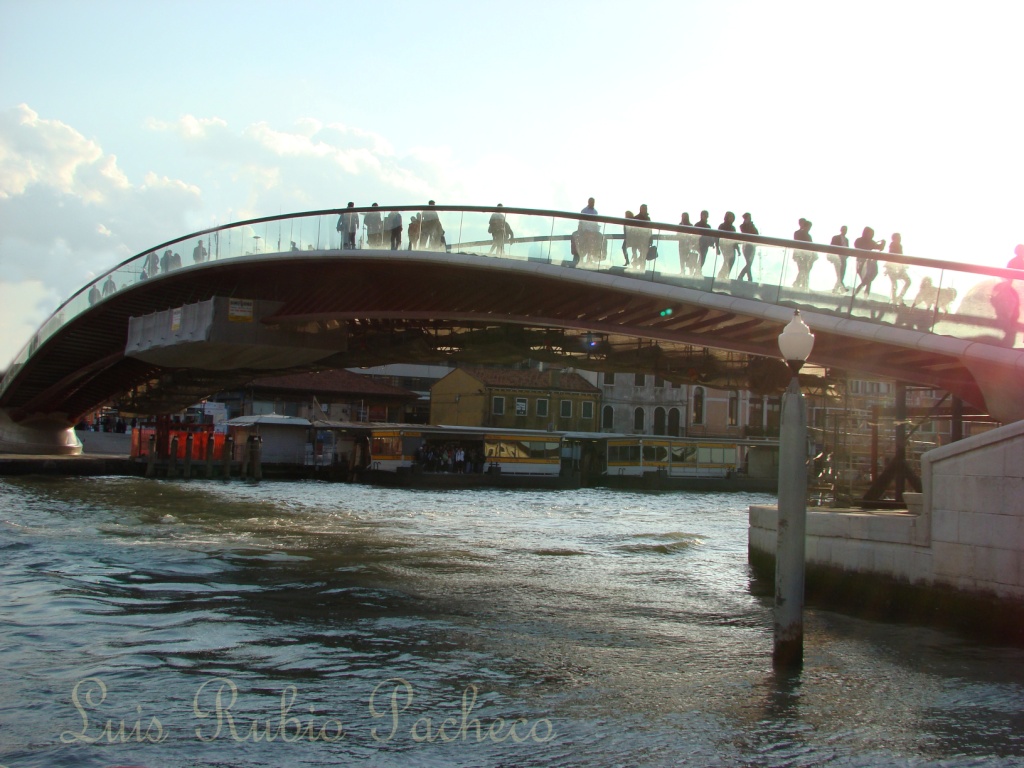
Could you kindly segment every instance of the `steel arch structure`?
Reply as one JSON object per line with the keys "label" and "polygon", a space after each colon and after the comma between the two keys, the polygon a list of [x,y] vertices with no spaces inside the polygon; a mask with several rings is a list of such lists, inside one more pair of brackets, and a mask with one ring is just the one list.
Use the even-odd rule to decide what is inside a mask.
{"label": "steel arch structure", "polygon": [[[129,259],[75,294],[40,329],[0,382],[0,406],[10,424],[71,424],[81,415],[112,401],[144,413],[172,412],[226,387],[278,369],[271,363],[233,366],[203,355],[171,355],[159,362],[126,352],[127,330],[131,320],[222,297],[267,303],[273,310],[260,320],[265,325],[316,340],[317,355],[291,367],[314,369],[423,361],[516,362],[525,359],[558,361],[586,369],[654,372],[670,380],[773,391],[785,380],[777,362],[777,335],[798,307],[817,336],[811,364],[945,389],[1003,422],[1024,417],[1018,396],[1024,364],[1016,315],[1009,326],[993,299],[995,286],[1010,285],[1016,295],[1020,273],[696,228],[528,209],[448,206],[321,211],[250,221],[188,235]],[[841,257],[882,270],[889,265],[903,266],[931,302],[897,302],[868,288],[861,296],[831,291]],[[377,213],[404,217],[399,249],[390,250],[390,238],[361,221],[356,243],[343,243],[344,216]],[[204,249],[187,265],[159,259],[200,241]],[[753,250],[756,280],[736,280],[737,262]],[[819,277],[804,282],[794,263],[814,256]],[[636,242],[646,251],[637,260]]]}

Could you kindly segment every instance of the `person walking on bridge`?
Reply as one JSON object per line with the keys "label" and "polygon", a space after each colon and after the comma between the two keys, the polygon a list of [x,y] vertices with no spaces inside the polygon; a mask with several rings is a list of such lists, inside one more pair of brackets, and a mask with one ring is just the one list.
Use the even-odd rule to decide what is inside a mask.
{"label": "person walking on bridge", "polygon": [[435,200],[429,200],[427,209],[422,214],[420,222],[421,227],[420,236],[421,243],[425,243],[425,248],[433,250],[445,250],[446,246],[445,241],[445,233],[435,208]]}
{"label": "person walking on bridge", "polygon": [[[739,245],[735,241],[729,240],[719,240],[719,249],[722,255],[722,262],[717,277],[720,279],[729,279]],[[723,222],[719,225],[718,230],[729,232],[736,232],[736,228],[734,224],[735,218],[735,214],[731,211],[726,211]]]}
{"label": "person walking on bridge", "polygon": [[[578,222],[577,230],[570,237],[570,242],[573,264],[584,263],[592,259],[597,263],[605,258],[605,242],[601,235],[601,226],[599,222],[582,220]],[[595,206],[595,199],[590,196],[586,205],[581,211],[582,216],[597,216],[598,212]]]}
{"label": "person walking on bridge", "polygon": [[[680,274],[684,276],[689,276],[698,272],[697,265],[698,256],[697,249],[697,238],[691,234],[681,233],[678,236],[678,247],[680,263]],[[690,220],[688,212],[683,212],[681,216],[680,225],[689,227],[693,226]]]}
{"label": "person walking on bridge", "polygon": [[[746,264],[739,274],[737,279],[742,280],[745,274],[747,280],[752,282],[752,267],[755,256],[756,246],[752,243],[743,243],[742,250]],[[746,234],[759,235],[758,229],[752,221],[752,217],[750,213],[744,213],[740,228],[741,232]]]}
{"label": "person walking on bridge", "polygon": [[[716,238],[704,235],[700,235],[698,246],[699,255],[698,258],[698,272],[702,272],[706,259],[708,251],[713,247],[715,247],[717,242]],[[708,219],[710,213],[706,210],[702,210],[699,221],[692,226],[705,229],[711,229]]]}
{"label": "person walking on bridge", "polygon": [[[503,212],[495,212],[490,215],[488,226],[488,232],[492,237],[492,244],[489,253],[500,255],[504,255],[506,242],[510,242],[513,237],[512,231]],[[496,207],[500,208],[504,206],[500,202]]]}
{"label": "person walking on bridge", "polygon": [[[831,254],[827,257],[834,266],[836,271],[836,283],[832,291],[834,294],[845,293],[849,290],[845,285],[845,273],[847,265],[848,255]],[[846,247],[850,246],[847,234],[848,229],[846,225],[840,227],[840,233],[834,236],[831,241],[831,245]]]}
{"label": "person walking on bridge", "polygon": [[366,229],[368,247],[373,248],[381,248],[383,235],[382,232],[383,227],[382,222],[382,217],[378,209],[378,205],[375,201],[372,205],[373,210],[365,214],[363,218],[363,222]]}
{"label": "person walking on bridge", "polygon": [[[337,225],[337,230],[342,234],[342,249],[350,249],[354,250],[356,247],[356,236],[359,230],[359,215],[353,211],[346,211],[340,215]],[[348,210],[354,208],[354,203],[350,201],[347,205]]]}
{"label": "person walking on bridge", "polygon": [[[884,268],[885,273],[891,281],[891,302],[895,307],[897,300],[902,303],[911,284],[911,280],[906,264],[887,262]],[[902,255],[903,251],[900,233],[893,233],[888,253]],[[903,282],[902,288],[897,296],[898,285]]]}
{"label": "person walking on bridge", "polygon": [[[794,250],[793,259],[797,266],[797,274],[793,284],[794,289],[809,290],[809,277],[813,264],[818,258],[817,254],[810,251],[800,250]],[[812,243],[810,232],[812,222],[804,218],[799,218],[799,229],[794,233],[793,240]]]}
{"label": "person walking on bridge", "polygon": [[398,250],[401,244],[403,226],[403,222],[401,213],[397,211],[392,211],[385,219],[384,228],[388,231],[390,238],[390,246],[391,250]]}
{"label": "person walking on bridge", "polygon": [[[633,265],[639,268],[643,268],[645,261],[650,255],[653,242],[653,232],[645,228],[634,228],[636,245],[639,250],[637,257],[637,262]],[[639,211],[634,217],[634,220],[650,222],[651,218],[649,214],[647,204],[641,204]]]}
{"label": "person walking on bridge", "polygon": [[[597,216],[598,212],[595,207],[595,199],[590,197],[586,206],[581,210],[581,214],[591,216]],[[600,225],[596,222],[591,223],[587,222],[585,226],[585,229],[589,231],[599,231]],[[581,225],[580,229],[583,230],[584,226]]]}
{"label": "person walking on bridge", "polygon": [[[863,288],[866,298],[870,293],[871,285],[878,273],[878,265],[876,259],[858,258],[857,273],[861,281],[854,291],[854,298]],[[854,248],[869,251],[875,250],[882,251],[885,247],[885,240],[874,241],[874,230],[870,227],[865,227],[862,236],[856,239],[854,243]]]}

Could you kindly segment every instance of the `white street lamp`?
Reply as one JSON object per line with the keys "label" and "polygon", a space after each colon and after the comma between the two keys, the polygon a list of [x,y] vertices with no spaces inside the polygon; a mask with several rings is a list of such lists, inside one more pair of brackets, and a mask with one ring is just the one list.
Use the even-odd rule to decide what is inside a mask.
{"label": "white street lamp", "polygon": [[778,341],[780,350],[784,359],[790,367],[795,376],[809,356],[812,350],[815,338],[809,327],[803,321],[798,310],[796,310],[792,319],[779,336]]}
{"label": "white street lamp", "polygon": [[800,668],[803,658],[803,619],[807,478],[807,426],[806,409],[797,374],[810,355],[815,338],[796,310],[793,318],[778,337],[780,350],[792,373],[791,381],[782,401],[780,431],[774,629],[773,664],[780,668]]}

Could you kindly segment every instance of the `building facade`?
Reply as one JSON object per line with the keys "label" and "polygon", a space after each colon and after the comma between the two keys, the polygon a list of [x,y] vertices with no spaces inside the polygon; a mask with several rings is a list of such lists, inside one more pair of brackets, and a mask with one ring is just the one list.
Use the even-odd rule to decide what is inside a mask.
{"label": "building facade", "polygon": [[275,413],[284,416],[341,421],[400,421],[408,405],[417,402],[417,393],[341,369],[266,377],[253,380],[240,390],[219,393],[215,399],[226,406],[229,417]]}
{"label": "building facade", "polygon": [[675,384],[657,375],[607,372],[595,375],[603,392],[599,431],[613,433],[662,435],[676,437],[749,437],[778,436],[780,398],[755,395],[747,391],[717,389],[697,384]]}
{"label": "building facade", "polygon": [[431,386],[431,402],[430,423],[435,424],[541,430],[597,432],[602,391],[572,369],[543,371],[536,369],[458,368]]}

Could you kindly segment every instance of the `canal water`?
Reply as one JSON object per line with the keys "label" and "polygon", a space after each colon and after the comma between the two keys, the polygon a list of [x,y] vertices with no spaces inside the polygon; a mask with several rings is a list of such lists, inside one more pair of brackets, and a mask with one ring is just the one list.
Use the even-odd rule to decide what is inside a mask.
{"label": "canal water", "polygon": [[255,766],[963,766],[1024,765],[1024,653],[921,627],[867,622],[813,609],[806,614],[805,670],[791,679],[773,675],[770,600],[752,590],[746,558],[747,507],[773,497],[741,494],[637,494],[604,490],[423,492],[321,483],[162,482],[130,478],[0,479],[0,764],[7,768],[129,765],[149,768]]}

